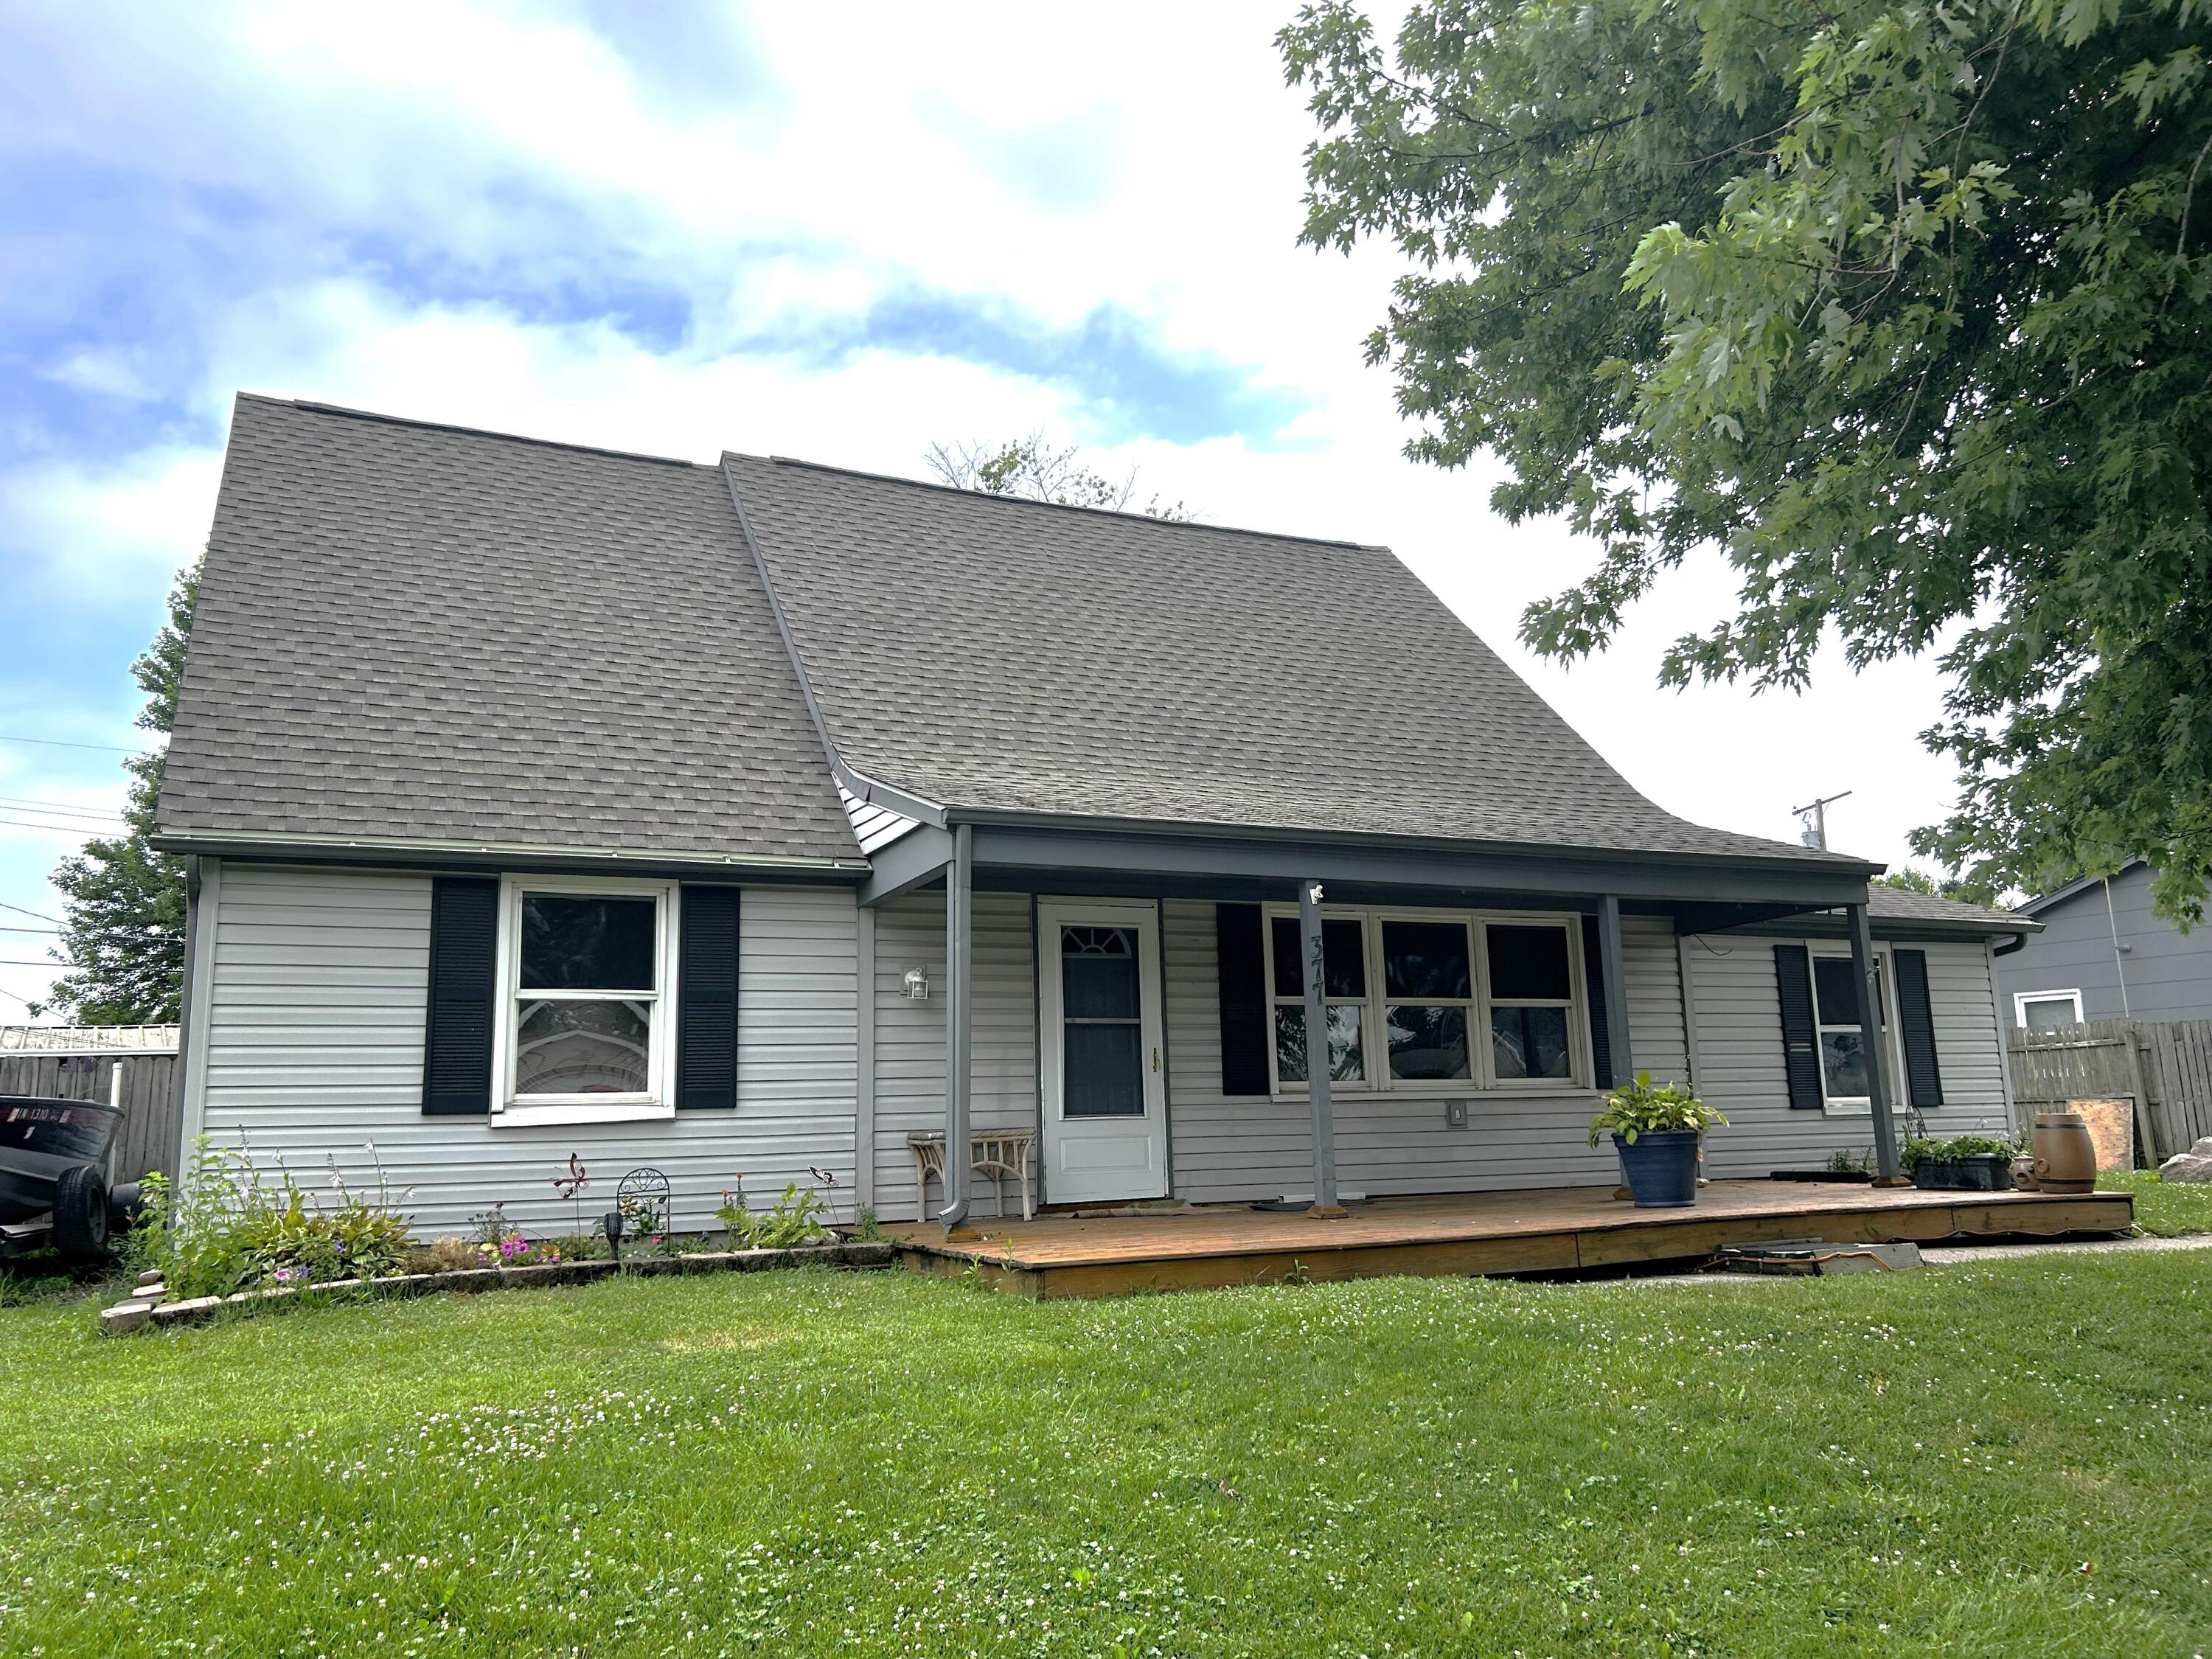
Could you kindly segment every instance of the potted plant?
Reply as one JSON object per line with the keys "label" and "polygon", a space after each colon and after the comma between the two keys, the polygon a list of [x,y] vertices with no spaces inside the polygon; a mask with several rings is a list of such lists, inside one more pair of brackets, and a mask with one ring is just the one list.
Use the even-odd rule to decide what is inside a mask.
{"label": "potted plant", "polygon": [[1610,1131],[1636,1207],[1686,1207],[1695,1203],[1698,1146],[1706,1128],[1728,1121],[1688,1090],[1674,1084],[1654,1085],[1648,1073],[1638,1073],[1630,1085],[1612,1091],[1603,1109],[1590,1122],[1589,1141],[1594,1147]]}
{"label": "potted plant", "polygon": [[1944,1190],[2007,1191],[2013,1188],[2012,1166],[2020,1151],[2011,1141],[1990,1136],[1969,1134],[1948,1139],[1923,1136],[1909,1138],[1899,1149],[1899,1163],[1918,1188]]}

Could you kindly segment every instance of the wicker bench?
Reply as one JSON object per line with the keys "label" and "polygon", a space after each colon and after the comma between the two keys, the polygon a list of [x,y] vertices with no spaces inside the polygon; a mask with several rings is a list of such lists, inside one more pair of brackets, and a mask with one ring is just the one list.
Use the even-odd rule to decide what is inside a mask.
{"label": "wicker bench", "polygon": [[[1029,1161],[1036,1137],[1035,1131],[975,1131],[971,1135],[970,1169],[994,1180],[1000,1217],[1006,1215],[1005,1182],[1010,1176],[1019,1182],[1022,1218],[1026,1221],[1034,1217]],[[915,1161],[917,1181],[917,1223],[927,1221],[927,1191],[932,1176],[944,1185],[946,1136],[941,1132],[908,1133],[908,1142]]]}

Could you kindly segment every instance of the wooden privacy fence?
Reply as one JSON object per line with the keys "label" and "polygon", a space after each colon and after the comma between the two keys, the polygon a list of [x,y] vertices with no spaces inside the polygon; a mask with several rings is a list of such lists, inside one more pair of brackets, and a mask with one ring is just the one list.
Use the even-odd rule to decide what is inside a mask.
{"label": "wooden privacy fence", "polygon": [[180,1149],[176,1084],[177,1052],[124,1050],[112,1053],[0,1052],[0,1093],[119,1103],[125,1119],[113,1150],[109,1178],[115,1182],[135,1180],[155,1170],[173,1176]]}
{"label": "wooden privacy fence", "polygon": [[2011,1030],[2008,1035],[2008,1060],[2019,1127],[2028,1127],[2036,1112],[2059,1109],[2070,1099],[2132,1099],[2143,1150],[2154,1165],[2212,1133],[2212,1020],[2148,1022],[2121,1018],[2088,1022],[2045,1031]]}

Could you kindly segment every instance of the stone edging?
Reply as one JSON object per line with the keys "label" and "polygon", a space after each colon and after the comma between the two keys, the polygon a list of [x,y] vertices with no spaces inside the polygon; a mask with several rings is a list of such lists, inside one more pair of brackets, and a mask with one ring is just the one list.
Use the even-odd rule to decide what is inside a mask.
{"label": "stone edging", "polygon": [[351,1293],[398,1296],[487,1291],[582,1284],[619,1275],[640,1277],[778,1269],[817,1265],[839,1268],[877,1268],[894,1265],[898,1248],[893,1242],[846,1243],[828,1245],[631,1257],[620,1262],[601,1259],[530,1266],[491,1267],[342,1280],[238,1292],[228,1296],[170,1300],[158,1274],[148,1274],[127,1299],[101,1311],[98,1322],[102,1334],[120,1334],[140,1329],[209,1322],[229,1309],[303,1298],[312,1301]]}

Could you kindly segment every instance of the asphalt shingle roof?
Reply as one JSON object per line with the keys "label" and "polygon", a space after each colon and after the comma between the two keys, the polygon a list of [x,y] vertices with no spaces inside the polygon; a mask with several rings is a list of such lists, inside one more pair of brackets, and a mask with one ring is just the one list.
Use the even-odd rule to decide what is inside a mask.
{"label": "asphalt shingle roof", "polygon": [[1936,896],[1874,883],[1869,888],[1868,913],[1871,919],[1901,921],[1929,921],[2000,929],[2033,930],[2039,926],[2029,914],[1961,902]]}
{"label": "asphalt shingle roof", "polygon": [[1029,503],[785,460],[725,455],[833,744],[842,761],[868,777],[951,808],[1686,854],[1860,862],[1687,823],[1644,799],[1388,550]]}
{"label": "asphalt shingle roof", "polygon": [[458,842],[695,855],[858,860],[860,855],[719,468],[608,453],[242,395],[238,400],[160,805],[169,836],[280,835]]}

